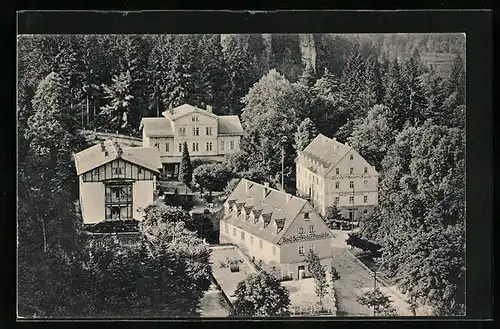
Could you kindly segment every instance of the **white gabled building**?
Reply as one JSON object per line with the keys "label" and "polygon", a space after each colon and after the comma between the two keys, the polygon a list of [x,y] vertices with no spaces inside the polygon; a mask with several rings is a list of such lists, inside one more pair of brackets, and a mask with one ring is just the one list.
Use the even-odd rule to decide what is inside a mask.
{"label": "white gabled building", "polygon": [[147,147],[131,147],[123,148],[109,140],[107,140],[84,150],[74,155],[76,169],[79,179],[80,204],[84,225],[97,223],[110,220],[142,220],[143,216],[141,209],[152,203],[155,199],[156,181],[161,165],[159,154],[157,148]]}
{"label": "white gabled building", "polygon": [[213,113],[209,105],[206,110],[187,104],[173,108],[168,109],[162,113],[164,117],[160,118],[154,117],[146,117],[142,119],[140,127],[143,137],[143,146],[158,148],[163,166],[165,178],[173,178],[177,176],[182,156],[182,145],[186,141],[191,159],[200,158],[215,161],[222,161],[225,154],[240,150],[240,143],[243,131],[238,115],[227,115],[219,116]]}
{"label": "white gabled building", "polygon": [[367,216],[378,203],[378,172],[355,150],[348,143],[344,144],[320,134],[296,157],[296,187],[298,192],[309,197],[313,206],[324,216],[327,207],[335,203],[343,213],[344,217],[351,219],[356,219],[360,216]]}
{"label": "white gabled building", "polygon": [[280,277],[291,277],[298,280],[302,273],[307,274],[307,264],[305,259],[309,250],[313,250],[317,254],[321,264],[329,271],[332,264],[332,247],[334,240],[334,236],[319,214],[307,200],[292,195],[269,187],[268,184],[261,184],[242,178],[224,204],[224,216],[220,223],[220,234],[219,239],[221,243],[232,243],[238,245],[241,250],[257,263],[261,263],[262,267],[276,274]]}

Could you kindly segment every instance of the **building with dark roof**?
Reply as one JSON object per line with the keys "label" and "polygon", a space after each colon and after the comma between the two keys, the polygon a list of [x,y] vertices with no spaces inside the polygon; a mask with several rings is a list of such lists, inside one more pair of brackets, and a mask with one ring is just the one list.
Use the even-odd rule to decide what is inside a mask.
{"label": "building with dark roof", "polygon": [[271,188],[266,184],[262,185],[242,178],[239,183],[224,204],[224,216],[220,224],[220,243],[234,243],[256,263],[261,263],[263,267],[269,269],[282,277],[291,276],[296,279],[300,277],[300,273],[307,273],[305,258],[308,250],[314,250],[318,255],[322,264],[329,270],[331,265],[331,252],[333,240],[333,234],[322,219],[319,213],[306,200],[278,190]]}
{"label": "building with dark roof", "polygon": [[159,150],[164,172],[166,178],[173,178],[177,177],[179,166],[182,156],[182,145],[186,141],[191,159],[204,159],[214,161],[222,161],[225,154],[240,150],[240,142],[243,132],[240,120],[236,115],[215,115],[209,105],[205,110],[188,104],[180,106],[165,110],[162,118],[148,117],[142,119],[140,127],[143,137],[143,146],[155,147]]}
{"label": "building with dark roof", "polygon": [[76,170],[79,177],[80,199],[80,204],[83,220],[85,225],[117,220],[142,220],[143,216],[142,208],[146,207],[154,201],[156,193],[156,180],[162,166],[157,148],[151,147],[123,147],[109,140],[101,142],[74,155]]}
{"label": "building with dark roof", "polygon": [[298,193],[308,197],[313,205],[324,216],[328,207],[335,203],[346,218],[356,221],[362,216],[367,216],[378,203],[378,172],[355,150],[348,143],[344,144],[320,134],[296,157],[296,186]]}

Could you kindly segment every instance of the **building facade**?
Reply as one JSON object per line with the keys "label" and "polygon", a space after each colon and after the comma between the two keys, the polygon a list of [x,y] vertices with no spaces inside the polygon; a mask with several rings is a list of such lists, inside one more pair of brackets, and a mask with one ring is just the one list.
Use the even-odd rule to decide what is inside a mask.
{"label": "building facade", "polygon": [[328,207],[335,203],[346,218],[356,221],[362,216],[368,216],[378,203],[378,172],[356,151],[348,143],[344,144],[320,134],[296,157],[296,186],[298,193],[308,196],[315,208],[324,216]]}
{"label": "building facade", "polygon": [[124,220],[142,220],[143,216],[142,209],[152,203],[156,197],[156,182],[161,166],[159,154],[157,148],[143,147],[136,147],[122,148],[111,141],[107,140],[80,152],[74,155],[76,168],[79,178],[80,204],[84,225],[95,224],[105,221]]}
{"label": "building facade", "polygon": [[231,243],[235,244],[256,263],[261,263],[262,267],[282,277],[300,278],[302,273],[307,274],[307,266],[305,258],[309,250],[314,250],[320,259],[321,264],[329,271],[331,266],[331,254],[333,239],[333,234],[322,219],[319,213],[305,200],[271,188],[266,184],[262,185],[242,178],[239,183],[224,204],[224,216],[220,224],[220,235],[219,239],[221,243]]}
{"label": "building facade", "polygon": [[239,151],[241,138],[243,134],[241,123],[237,115],[231,115],[219,116],[214,114],[210,105],[206,110],[185,104],[178,107],[169,109],[163,112],[163,118],[142,118],[141,125],[144,147],[157,147],[160,153],[164,176],[168,179],[177,177],[182,155],[183,142],[187,143],[191,159],[204,159],[214,161],[222,161],[225,154]]}

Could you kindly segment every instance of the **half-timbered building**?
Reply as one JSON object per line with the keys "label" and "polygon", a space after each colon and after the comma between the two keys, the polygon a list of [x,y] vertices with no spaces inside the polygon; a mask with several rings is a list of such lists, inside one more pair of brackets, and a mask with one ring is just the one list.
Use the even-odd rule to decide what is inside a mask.
{"label": "half-timbered building", "polygon": [[74,155],[77,174],[79,175],[80,205],[84,224],[96,224],[104,221],[125,220],[141,220],[143,216],[142,209],[154,201],[156,194],[156,182],[159,170],[162,166],[157,148],[153,147],[131,147],[123,148],[119,145],[107,140],[80,152]]}

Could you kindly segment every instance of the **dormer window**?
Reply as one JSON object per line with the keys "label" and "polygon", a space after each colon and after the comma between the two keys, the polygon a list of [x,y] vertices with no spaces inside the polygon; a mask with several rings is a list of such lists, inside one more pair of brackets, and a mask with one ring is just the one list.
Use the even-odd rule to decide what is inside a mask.
{"label": "dormer window", "polygon": [[309,213],[305,212],[307,213],[304,213],[304,220],[307,220],[305,221],[309,220]]}

